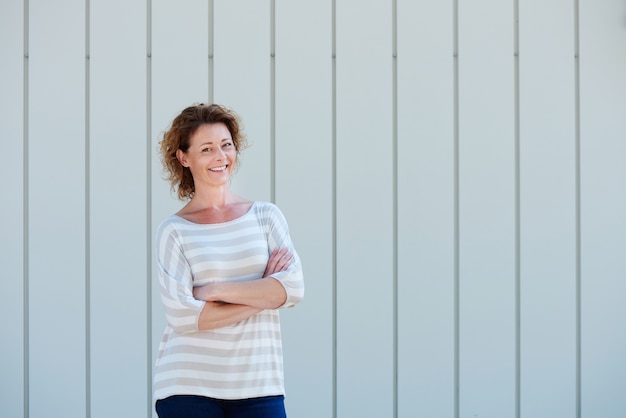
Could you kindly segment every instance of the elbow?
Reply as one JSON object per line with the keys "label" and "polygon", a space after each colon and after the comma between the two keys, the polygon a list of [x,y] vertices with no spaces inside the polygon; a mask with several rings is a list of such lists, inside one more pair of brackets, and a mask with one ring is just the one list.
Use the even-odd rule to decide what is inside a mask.
{"label": "elbow", "polygon": [[304,297],[304,287],[294,289],[289,289],[287,292],[287,296],[283,304],[279,307],[284,308],[289,308],[293,307],[302,301]]}
{"label": "elbow", "polygon": [[176,333],[180,335],[189,334],[197,332],[201,329],[203,324],[201,324],[202,317],[200,316],[200,312],[194,312],[192,315],[189,311],[182,315],[170,312],[166,312],[166,318],[168,326],[171,329]]}
{"label": "elbow", "polygon": [[162,297],[163,306],[166,320],[169,328],[178,334],[188,334],[198,332],[200,316],[206,302],[197,300],[191,298],[181,299]]}
{"label": "elbow", "polygon": [[294,280],[290,280],[287,287],[286,285],[287,299],[283,307],[293,307],[301,302],[304,298],[305,289],[304,284],[303,276],[300,270],[293,278]]}
{"label": "elbow", "polygon": [[289,308],[294,306],[301,302],[304,297],[304,283],[301,271],[297,271],[295,272],[291,272],[282,277],[278,278],[275,277],[282,286],[284,291],[282,299],[279,308]]}

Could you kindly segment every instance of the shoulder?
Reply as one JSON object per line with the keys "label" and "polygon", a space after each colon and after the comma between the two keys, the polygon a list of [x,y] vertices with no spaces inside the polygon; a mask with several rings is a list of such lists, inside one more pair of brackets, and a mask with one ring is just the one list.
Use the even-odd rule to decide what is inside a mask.
{"label": "shoulder", "polygon": [[280,219],[284,218],[283,214],[277,205],[273,203],[264,201],[255,201],[253,205],[255,209],[257,214],[261,217],[266,218],[280,218]]}
{"label": "shoulder", "polygon": [[173,238],[179,235],[179,231],[181,227],[186,221],[182,218],[175,215],[171,215],[163,220],[158,226],[156,232],[157,242],[168,237]]}
{"label": "shoulder", "polygon": [[174,228],[179,221],[183,219],[178,216],[174,215],[171,215],[166,218],[158,225],[157,230],[158,231]]}
{"label": "shoulder", "polygon": [[279,210],[277,205],[273,203],[265,201],[254,201],[253,204],[257,209],[258,210],[268,211],[272,211]]}
{"label": "shoulder", "polygon": [[288,233],[288,225],[285,217],[277,205],[269,202],[261,202],[257,201],[255,204],[256,215],[260,223],[266,227],[268,231],[273,231],[282,234]]}

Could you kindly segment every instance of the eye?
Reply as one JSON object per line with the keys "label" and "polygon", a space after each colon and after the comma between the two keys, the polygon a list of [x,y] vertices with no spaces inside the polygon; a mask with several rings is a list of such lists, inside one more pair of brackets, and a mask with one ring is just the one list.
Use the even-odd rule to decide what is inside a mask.
{"label": "eye", "polygon": [[211,150],[211,148],[210,148],[206,147],[208,148],[204,148],[203,147],[202,152],[210,152]]}
{"label": "eye", "polygon": [[225,142],[223,145],[223,147],[231,147],[233,145],[232,142]]}

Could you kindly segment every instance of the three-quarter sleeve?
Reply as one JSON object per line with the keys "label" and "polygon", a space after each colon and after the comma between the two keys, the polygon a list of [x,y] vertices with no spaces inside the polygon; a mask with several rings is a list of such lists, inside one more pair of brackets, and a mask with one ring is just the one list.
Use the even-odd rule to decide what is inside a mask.
{"label": "three-quarter sleeve", "polygon": [[156,245],[158,273],[160,286],[160,293],[165,312],[167,322],[174,331],[180,334],[198,331],[198,318],[206,302],[193,298],[193,275],[188,262],[184,255],[182,246],[178,240],[176,230],[171,223],[165,222],[158,228]]}
{"label": "three-quarter sleeve", "polygon": [[279,281],[286,291],[287,297],[285,302],[280,308],[286,308],[293,307],[303,299],[304,295],[304,284],[301,261],[295,249],[291,240],[287,223],[285,217],[277,206],[271,204],[268,205],[267,222],[267,229],[269,249],[270,253],[275,249],[281,249],[288,248],[290,252],[293,256],[286,270],[271,274],[272,277]]}

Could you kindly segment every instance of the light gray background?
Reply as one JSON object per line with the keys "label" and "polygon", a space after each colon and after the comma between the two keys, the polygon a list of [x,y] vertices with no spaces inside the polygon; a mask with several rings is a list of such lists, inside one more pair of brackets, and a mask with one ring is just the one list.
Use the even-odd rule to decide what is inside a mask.
{"label": "light gray background", "polygon": [[626,303],[626,30],[626,3],[622,0],[472,0],[468,1],[364,0],[309,1],[207,0],[2,0],[0,7],[0,175],[3,185],[0,225],[2,343],[0,347],[0,404],[5,417],[152,417],[151,371],[164,320],[154,283],[153,236],[158,222],[181,206],[162,179],[156,142],[173,117],[186,105],[204,100],[230,105],[241,114],[250,143],[232,187],[244,197],[275,201],[286,215],[305,267],[306,299],[297,309],[282,311],[288,411],[291,418],[336,417],[623,418],[626,414]]}

